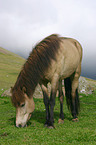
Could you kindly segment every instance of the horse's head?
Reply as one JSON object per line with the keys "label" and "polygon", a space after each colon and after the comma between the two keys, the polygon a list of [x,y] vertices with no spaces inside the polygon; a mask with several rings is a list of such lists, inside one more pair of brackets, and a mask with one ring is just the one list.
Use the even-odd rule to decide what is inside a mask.
{"label": "horse's head", "polygon": [[16,108],[16,127],[25,127],[27,125],[27,121],[30,119],[31,115],[34,110],[35,106],[33,99],[33,97],[29,98],[26,93],[26,89],[24,87],[21,91],[21,89],[14,89],[13,87],[12,92],[12,97],[11,99],[13,104]]}

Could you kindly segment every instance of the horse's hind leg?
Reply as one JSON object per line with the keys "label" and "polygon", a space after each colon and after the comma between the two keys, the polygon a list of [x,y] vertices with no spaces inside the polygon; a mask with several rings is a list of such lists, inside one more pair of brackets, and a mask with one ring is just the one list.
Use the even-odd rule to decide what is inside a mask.
{"label": "horse's hind leg", "polygon": [[72,82],[72,108],[71,112],[72,110],[73,121],[77,121],[77,119],[78,121],[77,116],[79,112],[79,108],[80,106],[79,101],[78,88],[78,80],[74,78],[74,80]]}
{"label": "horse's hind leg", "polygon": [[65,79],[64,79],[65,93],[67,105],[68,109],[71,110],[72,113],[72,93],[71,95],[72,89],[72,85],[70,77]]}
{"label": "horse's hind leg", "polygon": [[59,118],[58,123],[64,123],[64,118],[63,107],[64,95],[62,89],[62,80],[60,80],[59,83],[58,87],[59,93],[60,107],[60,120]]}
{"label": "horse's hind leg", "polygon": [[72,87],[72,111],[73,121],[77,121],[77,119],[78,121],[77,116],[79,112],[80,106],[79,97],[78,90],[79,78],[81,70],[81,68],[79,65],[74,75],[72,77],[71,75]]}
{"label": "horse's hind leg", "polygon": [[49,99],[47,87],[47,84],[41,84],[41,88],[43,93],[43,100],[45,105],[46,113],[46,118],[45,127],[48,127],[50,117],[49,106]]}
{"label": "horse's hind leg", "polygon": [[79,112],[79,102],[78,87],[78,81],[80,74],[78,70],[78,68],[75,73],[70,77],[65,79],[64,81],[65,85],[66,98],[68,107],[71,111],[73,117],[73,121],[77,121],[77,119],[78,121],[77,116]]}

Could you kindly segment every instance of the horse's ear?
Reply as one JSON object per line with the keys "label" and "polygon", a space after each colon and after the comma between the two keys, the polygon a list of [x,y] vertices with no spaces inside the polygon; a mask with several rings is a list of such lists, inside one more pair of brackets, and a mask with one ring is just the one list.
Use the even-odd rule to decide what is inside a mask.
{"label": "horse's ear", "polygon": [[24,87],[23,86],[22,90],[25,94],[26,92],[26,88]]}

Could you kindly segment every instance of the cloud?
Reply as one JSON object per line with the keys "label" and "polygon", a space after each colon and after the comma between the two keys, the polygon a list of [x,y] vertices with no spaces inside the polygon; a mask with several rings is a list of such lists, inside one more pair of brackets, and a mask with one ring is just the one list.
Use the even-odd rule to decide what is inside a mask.
{"label": "cloud", "polygon": [[[81,1],[73,0],[40,0],[0,0],[0,46],[24,56],[28,55],[34,45],[45,37],[53,33],[58,33],[62,36],[72,37],[76,39],[82,44],[84,53],[83,57],[83,64],[87,66],[87,64],[89,60],[90,57],[91,60],[91,66],[95,61],[96,63],[96,58],[94,54],[96,54],[96,47],[95,49],[96,43],[95,37],[96,35],[96,1],[92,0],[91,1],[85,0],[79,0]],[[90,56],[91,53],[91,58]]]}
{"label": "cloud", "polygon": [[29,0],[27,1],[18,0],[18,1],[11,0],[7,0],[5,4],[5,0],[3,2],[2,0],[2,5],[0,6],[1,10],[0,17],[0,31],[1,29],[0,40],[1,40],[0,44],[2,47],[2,45],[7,48],[14,49],[19,49],[25,46],[26,48],[30,42],[32,46],[32,40],[35,41],[36,41],[38,37],[40,40],[40,35],[42,35],[42,33],[49,31],[51,34],[50,27],[52,31],[52,26],[56,21],[56,13],[54,7],[50,5],[50,12],[48,6],[50,2],[50,0],[49,1],[45,0],[42,0],[42,2],[41,4],[39,0],[34,1],[34,2]]}
{"label": "cloud", "polygon": [[[83,37],[83,41],[86,36],[87,38],[94,29],[94,33],[96,33],[95,28],[96,24],[96,20],[94,10],[94,8],[91,1],[91,8],[90,6],[90,2],[89,5],[87,1],[80,0],[82,1],[70,0],[66,1],[60,0],[43,0],[40,2],[39,0],[33,1],[35,0],[27,0],[29,1],[23,0],[16,0],[18,1],[12,0],[3,0],[0,7],[0,12],[1,10],[0,17],[0,27],[1,33],[0,37],[4,43],[3,44],[9,45],[9,41],[10,42],[10,46],[14,40],[15,48],[20,47],[20,42],[19,42],[21,39],[21,46],[23,45],[22,42],[23,40],[24,46],[26,41],[26,46],[27,46],[31,38],[34,42],[34,38],[37,42],[37,40],[46,36],[50,33],[59,33],[64,36],[76,37],[82,40]],[[86,1],[87,3],[87,8],[86,5]],[[12,47],[14,46],[13,44]]]}

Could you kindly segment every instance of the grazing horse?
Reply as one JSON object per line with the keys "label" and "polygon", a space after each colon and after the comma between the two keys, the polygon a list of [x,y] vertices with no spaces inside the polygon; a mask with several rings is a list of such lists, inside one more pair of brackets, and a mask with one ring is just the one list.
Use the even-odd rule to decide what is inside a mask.
{"label": "grazing horse", "polygon": [[[65,88],[66,100],[68,107],[70,110],[74,121],[78,121],[77,117],[79,110],[79,104],[78,85],[78,81],[81,71],[82,52],[82,48],[80,44],[77,40],[60,36],[56,34],[54,34],[49,36],[44,39],[34,47],[28,58],[23,66],[21,71],[13,88],[12,89],[12,95],[11,99],[13,104],[16,108],[16,126],[18,127],[22,127],[26,126],[27,121],[29,120],[31,115],[34,110],[35,106],[33,99],[33,94],[38,83],[39,84],[40,84],[43,94],[43,98],[45,106],[46,112],[46,119],[45,126],[49,128],[54,128],[54,112],[53,112],[55,104],[55,101],[57,89],[59,90],[60,106],[60,117],[59,122],[61,122],[64,120],[63,105],[63,97],[64,97],[62,89],[62,80],[64,80]],[[48,96],[47,85],[49,81],[51,84],[51,88],[50,97]]]}

